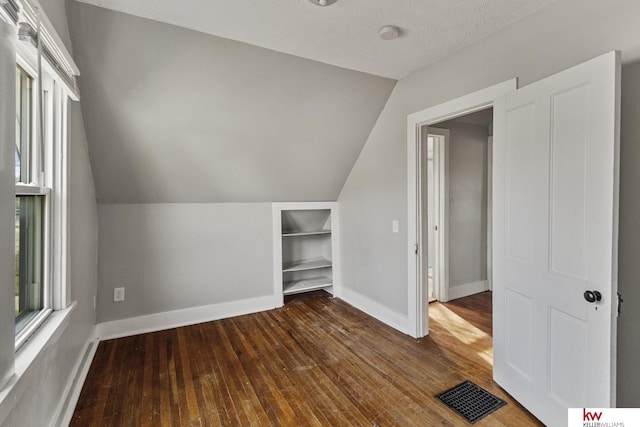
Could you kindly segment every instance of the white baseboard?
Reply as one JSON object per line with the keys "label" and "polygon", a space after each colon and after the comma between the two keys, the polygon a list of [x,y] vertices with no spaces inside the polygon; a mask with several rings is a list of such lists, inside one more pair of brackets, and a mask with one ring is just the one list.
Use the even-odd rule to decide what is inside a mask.
{"label": "white baseboard", "polygon": [[82,356],[77,361],[66,385],[64,397],[60,402],[59,407],[55,414],[51,427],[60,426],[68,426],[72,419],[80,394],[88,373],[97,349],[99,342],[96,335],[96,327],[94,327],[84,346],[84,351],[81,352]]}
{"label": "white baseboard", "polygon": [[468,296],[489,290],[489,286],[486,280],[478,281],[455,286],[450,286],[448,290],[448,301]]}
{"label": "white baseboard", "polygon": [[100,341],[158,331],[216,320],[273,309],[278,305],[274,295],[267,296],[184,309],[151,314],[137,317],[101,323],[97,325],[97,336]]}
{"label": "white baseboard", "polygon": [[340,292],[340,298],[351,305],[397,330],[406,334],[408,333],[408,318],[391,310],[387,307],[369,298],[342,286]]}

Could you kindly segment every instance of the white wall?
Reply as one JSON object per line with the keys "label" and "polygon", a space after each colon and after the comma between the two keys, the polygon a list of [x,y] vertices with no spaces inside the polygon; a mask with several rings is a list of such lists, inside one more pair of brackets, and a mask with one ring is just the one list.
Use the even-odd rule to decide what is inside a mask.
{"label": "white wall", "polygon": [[[611,50],[621,50],[623,61],[628,62],[640,58],[640,26],[636,25],[640,12],[640,2],[633,0],[602,1],[560,0],[546,8],[430,66],[415,72],[398,82],[347,180],[339,198],[342,230],[343,286],[372,300],[403,316],[407,316],[407,270],[408,242],[404,223],[407,213],[406,119],[409,114],[517,76],[522,86]],[[640,407],[640,394],[636,383],[631,383],[625,370],[618,378],[620,385],[620,401]],[[624,217],[637,218],[640,214],[630,202],[624,200],[630,193],[621,193],[621,237],[628,231]],[[634,274],[627,275],[621,271],[626,267],[621,261],[620,289],[636,286],[636,282],[623,283],[622,279],[640,276],[639,263],[629,266]],[[640,251],[640,242],[636,240],[621,249],[621,260]],[[637,360],[637,354],[628,352],[621,346],[620,365],[630,367],[631,360]],[[621,186],[640,186],[636,176],[625,173],[623,164]],[[391,219],[402,219],[400,234],[392,234],[390,226]],[[639,302],[630,299],[624,303],[631,312],[640,309]],[[621,326],[621,340],[637,338],[624,334],[630,331]],[[622,137],[623,160],[625,147],[636,142]]]}
{"label": "white wall", "polygon": [[335,200],[371,129],[396,81],[333,66],[210,35],[77,2],[70,1],[71,34],[81,70],[80,85],[83,95],[83,109],[100,203],[209,203]]}
{"label": "white wall", "polygon": [[53,25],[58,35],[64,44],[69,50],[71,53],[72,49],[72,43],[71,43],[67,17],[66,0],[37,0],[44,10],[49,20]]}
{"label": "white wall", "polygon": [[[99,205],[99,272],[98,321],[102,322],[181,309],[253,298],[273,294],[273,258],[271,204],[267,203],[243,204],[143,204]],[[125,286],[125,302],[113,302],[113,287]]]}
{"label": "white wall", "polygon": [[[70,382],[74,377],[74,369],[84,354],[85,345],[92,335],[96,318],[93,303],[97,282],[97,209],[92,175],[88,155],[87,143],[79,103],[70,103],[70,151],[69,160],[70,186],[69,190],[70,240],[70,298],[78,304],[70,317],[68,326],[55,342],[45,347],[21,378],[14,389],[21,393],[10,393],[0,405],[0,412],[7,417],[0,420],[0,426],[47,426],[55,422],[56,416],[66,396]],[[63,0],[43,1],[43,7],[62,37],[66,32],[65,5]],[[2,94],[0,106],[0,117],[13,117],[15,104],[9,103],[9,112],[5,114],[2,110],[6,104],[6,96]],[[1,298],[10,306],[0,309],[0,313],[13,315],[13,299]],[[9,349],[13,355],[13,345],[7,346],[5,339],[0,346],[2,350]],[[8,342],[13,343],[13,319],[11,319],[11,338]],[[0,234],[5,235],[5,223]],[[14,226],[12,222],[11,234]],[[14,275],[12,263],[11,270]]]}
{"label": "white wall", "polygon": [[621,170],[620,185],[619,282],[619,290],[623,296],[622,315],[618,323],[618,405],[626,407],[640,407],[640,369],[638,369],[638,354],[640,354],[640,340],[638,336],[640,329],[640,264],[637,259],[640,252],[640,120],[640,61],[622,68],[622,101],[620,166]]}
{"label": "white wall", "polygon": [[[71,37],[82,73],[80,80],[84,114],[99,202],[100,244],[98,320],[104,322],[259,297],[273,294],[271,212],[269,203],[276,201],[334,201],[396,81],[302,58],[70,0],[69,7]],[[113,303],[113,287],[125,287],[125,302]]]}
{"label": "white wall", "polygon": [[78,320],[70,322],[70,339],[77,345],[84,342],[93,329],[96,322],[96,311],[94,307],[94,297],[97,293],[98,277],[98,215],[94,185],[83,121],[80,103],[74,101],[70,106],[69,112],[71,124],[70,135],[70,202],[69,219],[71,228],[69,257],[70,261],[71,300],[79,302],[73,316]]}

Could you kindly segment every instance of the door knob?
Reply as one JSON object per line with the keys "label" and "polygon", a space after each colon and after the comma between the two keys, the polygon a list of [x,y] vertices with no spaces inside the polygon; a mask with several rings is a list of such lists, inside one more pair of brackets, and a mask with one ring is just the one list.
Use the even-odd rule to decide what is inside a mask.
{"label": "door knob", "polygon": [[584,297],[587,302],[592,303],[601,301],[602,297],[601,293],[598,291],[592,291],[588,290],[584,292]]}

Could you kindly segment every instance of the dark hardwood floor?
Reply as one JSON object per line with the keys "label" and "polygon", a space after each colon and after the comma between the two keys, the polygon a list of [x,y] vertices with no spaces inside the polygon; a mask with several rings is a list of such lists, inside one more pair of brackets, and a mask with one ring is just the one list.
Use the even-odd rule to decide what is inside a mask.
{"label": "dark hardwood floor", "polygon": [[[537,421],[500,389],[491,379],[491,368],[483,355],[488,351],[483,340],[445,335],[449,320],[456,319],[461,327],[466,322],[474,334],[490,332],[490,326],[478,315],[464,313],[468,308],[454,304],[430,304],[432,336],[417,340],[398,332],[348,305],[321,292],[293,296],[282,308],[260,313],[119,339],[101,342],[81,394],[71,426],[218,426],[289,425],[340,426],[344,425],[453,426],[469,424],[433,397],[468,378],[507,401],[508,405],[475,424],[481,426],[515,426],[538,425]],[[461,342],[468,348],[460,352]]]}

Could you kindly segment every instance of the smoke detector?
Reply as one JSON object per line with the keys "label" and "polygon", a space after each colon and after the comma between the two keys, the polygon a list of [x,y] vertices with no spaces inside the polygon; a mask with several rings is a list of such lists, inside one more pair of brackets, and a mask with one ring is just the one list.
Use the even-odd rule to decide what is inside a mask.
{"label": "smoke detector", "polygon": [[381,39],[386,40],[392,40],[398,38],[400,35],[400,30],[398,27],[391,25],[386,25],[379,30],[379,35]]}
{"label": "smoke detector", "polygon": [[324,6],[329,6],[336,2],[338,0],[309,0],[309,1],[317,6],[326,7]]}

